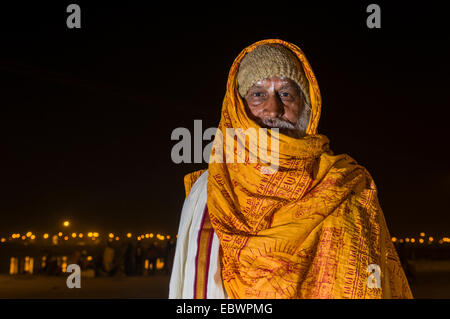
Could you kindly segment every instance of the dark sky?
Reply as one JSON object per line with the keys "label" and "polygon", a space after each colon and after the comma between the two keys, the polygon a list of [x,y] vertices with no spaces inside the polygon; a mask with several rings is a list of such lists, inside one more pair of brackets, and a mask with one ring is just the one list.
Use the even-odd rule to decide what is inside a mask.
{"label": "dark sky", "polygon": [[217,126],[229,68],[239,52],[251,43],[266,38],[281,38],[302,47],[317,76],[323,100],[319,132],[328,136],[334,153],[347,153],[368,169],[379,188],[379,198],[392,234],[402,236],[424,231],[431,234],[450,234],[450,175],[448,143],[449,73],[449,38],[443,9],[438,7],[414,6],[407,2],[394,5],[379,1],[382,12],[382,28],[374,31],[365,26],[369,1],[343,5],[320,3],[315,7],[306,7],[300,2],[294,7],[287,3],[273,4],[274,8],[256,4],[244,10],[239,7],[180,8],[173,4],[162,7],[123,6],[106,4],[96,8],[80,2],[82,13],[82,30],[68,30],[65,25],[65,3],[52,7],[28,6],[1,9],[0,80],[1,103],[0,130],[0,235],[14,232],[56,230],[63,219],[73,220],[73,229],[109,231],[160,231],[176,234],[184,196],[183,175],[196,169],[206,168],[206,164],[174,164],[171,160],[171,132],[179,126],[193,130],[194,119],[202,119],[204,129]]}

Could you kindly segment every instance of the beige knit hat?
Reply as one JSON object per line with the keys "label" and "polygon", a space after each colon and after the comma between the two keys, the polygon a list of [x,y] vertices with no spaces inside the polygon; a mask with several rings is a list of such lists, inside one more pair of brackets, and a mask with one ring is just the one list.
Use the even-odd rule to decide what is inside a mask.
{"label": "beige knit hat", "polygon": [[265,44],[259,46],[244,56],[241,62],[237,76],[239,94],[243,97],[247,94],[248,90],[258,81],[275,76],[284,76],[294,81],[302,91],[309,106],[310,105],[309,88],[309,83],[305,75],[302,65],[298,59],[289,49],[282,45],[276,44]]}

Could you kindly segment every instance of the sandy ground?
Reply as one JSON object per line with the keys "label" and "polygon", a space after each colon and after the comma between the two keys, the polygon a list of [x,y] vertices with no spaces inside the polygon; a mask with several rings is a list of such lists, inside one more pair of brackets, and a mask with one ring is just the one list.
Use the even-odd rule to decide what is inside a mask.
{"label": "sandy ground", "polygon": [[69,289],[66,284],[66,277],[49,277],[41,275],[21,275],[11,276],[2,274],[0,277],[0,298],[41,298],[45,299],[88,298],[86,299],[97,298],[167,298],[168,294],[169,276],[163,275],[158,275],[150,277],[119,277],[81,278],[81,288],[75,288]]}
{"label": "sandy ground", "polygon": [[416,277],[412,280],[410,286],[412,291],[415,298],[425,298],[446,299],[450,299],[450,272],[424,272],[422,273],[418,273]]}
{"label": "sandy ground", "polygon": [[[123,277],[101,278],[82,278],[81,283],[81,288],[68,289],[66,285],[66,277],[57,277],[18,275],[14,276],[6,275],[0,275],[0,298],[38,298],[49,299],[84,298],[89,299],[93,298],[97,299],[124,298],[167,298],[168,294],[169,276],[163,275],[157,275],[153,277]],[[417,274],[416,278],[412,281],[411,286],[415,298],[437,298],[450,299],[450,272],[423,272]]]}

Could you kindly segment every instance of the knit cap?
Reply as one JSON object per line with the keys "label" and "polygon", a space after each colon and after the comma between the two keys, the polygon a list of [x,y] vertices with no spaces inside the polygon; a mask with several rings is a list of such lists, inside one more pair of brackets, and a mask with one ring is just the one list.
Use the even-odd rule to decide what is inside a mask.
{"label": "knit cap", "polygon": [[259,46],[244,56],[241,62],[237,76],[238,88],[239,94],[243,97],[247,94],[248,90],[258,81],[275,76],[286,77],[294,81],[299,87],[303,93],[308,104],[310,105],[309,89],[309,85],[302,66],[298,59],[289,49],[282,45],[276,44],[267,44]]}

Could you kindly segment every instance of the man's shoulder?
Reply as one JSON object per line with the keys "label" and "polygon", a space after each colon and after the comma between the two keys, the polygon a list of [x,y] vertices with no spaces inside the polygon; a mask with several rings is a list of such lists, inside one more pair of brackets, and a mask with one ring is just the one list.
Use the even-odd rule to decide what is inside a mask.
{"label": "man's shoulder", "polygon": [[207,169],[204,169],[196,171],[186,174],[184,178],[184,182],[186,197],[187,198],[192,188],[197,181],[206,171],[206,174],[208,170]]}
{"label": "man's shoulder", "polygon": [[357,169],[363,171],[364,173],[368,173],[368,171],[365,166],[364,166],[360,163],[354,158],[348,154],[344,153],[341,154],[325,153],[321,155],[329,164],[331,170],[343,170],[341,169],[353,170]]}
{"label": "man's shoulder", "polygon": [[373,179],[367,168],[363,164],[359,163],[351,156],[347,154],[343,154],[335,155],[325,154],[327,164],[324,165],[329,166],[327,172],[328,176],[332,175],[335,179],[337,175],[338,177],[343,182],[350,184],[357,188],[370,189],[375,189],[375,184]]}

